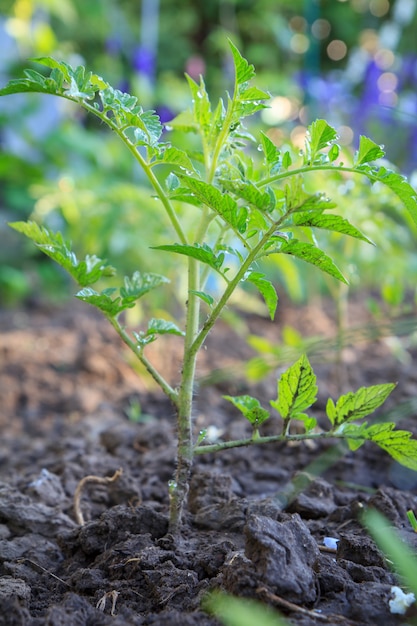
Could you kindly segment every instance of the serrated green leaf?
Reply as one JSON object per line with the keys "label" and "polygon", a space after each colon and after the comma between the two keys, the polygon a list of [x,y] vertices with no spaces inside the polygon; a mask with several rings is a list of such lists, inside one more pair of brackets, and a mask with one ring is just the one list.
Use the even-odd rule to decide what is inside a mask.
{"label": "serrated green leaf", "polygon": [[293,419],[311,419],[303,413],[307,409],[315,402],[317,393],[316,377],[307,357],[303,354],[295,363],[282,374],[278,381],[277,386],[278,395],[276,400],[270,402],[271,406],[275,408],[284,420]]}
{"label": "serrated green leaf", "polygon": [[147,330],[138,333],[133,330],[133,334],[138,342],[138,345],[143,347],[156,340],[159,335],[163,335],[170,334],[184,337],[185,333],[179,329],[177,325],[172,322],[163,319],[153,318],[148,323]]}
{"label": "serrated green leaf", "polygon": [[114,293],[117,289],[105,290],[100,293],[89,287],[86,287],[78,292],[75,297],[99,309],[104,313],[111,317],[117,317],[118,314],[127,308],[132,308],[135,303],[133,302],[124,306],[122,305],[120,297],[112,298],[110,293]]}
{"label": "serrated green leaf", "polygon": [[362,240],[373,245],[373,242],[364,235],[361,231],[351,224],[348,220],[337,215],[331,215],[323,213],[293,213],[293,221],[296,226],[304,226],[318,228],[340,233]]}
{"label": "serrated green leaf", "polygon": [[219,189],[210,184],[198,179],[187,176],[180,176],[182,181],[202,203],[208,206],[224,219],[224,221],[239,233],[245,232],[247,224],[247,209],[244,207],[238,207],[236,202],[230,195],[221,193]]}
{"label": "serrated green leaf", "polygon": [[194,258],[203,263],[211,267],[223,275],[220,269],[224,260],[224,252],[217,254],[206,244],[201,245],[196,243],[194,246],[187,244],[168,244],[154,247],[152,249],[168,251]]}
{"label": "serrated green leaf", "polygon": [[332,127],[323,119],[316,120],[308,127],[306,140],[307,146],[307,158],[313,162],[318,152],[327,147],[337,138],[336,130]]}
{"label": "serrated green leaf", "polygon": [[147,273],[142,273],[136,270],[131,277],[126,276],[124,279],[124,286],[120,288],[120,293],[123,303],[134,302],[153,289],[163,284],[170,283],[169,279],[159,274]]}
{"label": "serrated green leaf", "polygon": [[366,136],[360,136],[359,148],[355,156],[355,166],[362,165],[376,160],[385,156],[385,153],[382,147],[374,142]]}
{"label": "serrated green leaf", "polygon": [[80,286],[87,286],[97,282],[102,276],[110,276],[115,274],[115,269],[104,260],[94,255],[87,255],[84,260],[79,260],[71,249],[69,244],[65,242],[60,232],[54,233],[32,221],[26,222],[17,222],[9,223],[9,226],[31,239],[40,250],[56,262],[71,275]]}
{"label": "serrated green leaf", "polygon": [[365,439],[373,442],[388,453],[394,459],[402,465],[417,472],[417,440],[412,438],[412,433],[402,430],[397,430],[394,423],[381,423],[375,424],[367,428],[365,432]]}
{"label": "serrated green leaf", "polygon": [[272,205],[273,201],[269,192],[261,192],[254,184],[249,181],[235,180],[221,178],[220,181],[225,189],[254,206],[260,210],[269,212],[273,207]]}
{"label": "serrated green leaf", "polygon": [[[393,171],[382,168],[376,172],[377,179],[383,183],[397,195],[402,202],[409,213],[415,224],[417,224],[417,191],[410,185],[405,177]],[[375,174],[375,170],[367,166],[361,166],[361,171],[369,168],[370,172]]]}
{"label": "serrated green leaf", "polygon": [[[200,84],[197,84],[190,76],[186,75],[187,80],[191,91],[193,104],[194,121],[200,127],[202,134],[206,136],[210,133],[211,121],[212,121],[211,106],[208,94],[206,90],[204,81],[202,77],[200,77]],[[172,126],[172,122],[168,125]]]}
{"label": "serrated green leaf", "polygon": [[235,396],[224,395],[223,398],[231,402],[256,429],[269,418],[270,414],[266,409],[262,408],[259,401],[251,396],[247,395]]}
{"label": "serrated green leaf", "polygon": [[190,293],[192,293],[199,297],[202,300],[210,307],[212,307],[215,301],[213,297],[205,292],[201,291],[194,290],[190,290]]}
{"label": "serrated green leaf", "polygon": [[336,404],[329,398],[326,409],[327,416],[335,429],[346,423],[364,418],[382,405],[396,386],[393,382],[367,387],[362,387],[355,392],[350,392],[342,396],[337,400]]}
{"label": "serrated green leaf", "polygon": [[188,170],[195,171],[193,164],[188,155],[184,151],[179,149],[175,147],[170,146],[162,150],[152,161],[151,165],[163,164],[167,164],[176,165],[180,167]]}
{"label": "serrated green leaf", "polygon": [[242,102],[246,102],[266,100],[270,98],[268,93],[261,90],[256,87],[249,87],[239,92],[239,100]]}
{"label": "serrated green leaf", "polygon": [[273,142],[265,133],[261,132],[260,136],[262,149],[265,156],[266,163],[270,166],[277,165],[280,160],[280,152],[276,145]]}
{"label": "serrated green leaf", "polygon": [[231,49],[234,61],[235,71],[235,78],[237,85],[241,85],[247,82],[252,79],[255,75],[255,70],[253,65],[249,64],[247,60],[243,58],[238,49],[232,42],[229,38],[229,45]]}
{"label": "serrated green leaf", "polygon": [[348,282],[332,259],[320,249],[313,245],[313,244],[302,242],[296,239],[292,239],[288,241],[280,244],[279,252],[294,256],[315,266],[344,283],[348,285]]}
{"label": "serrated green leaf", "polygon": [[274,318],[278,301],[278,296],[276,291],[274,287],[270,281],[265,278],[265,274],[257,272],[251,272],[246,278],[246,280],[254,284],[257,288],[263,297],[268,308],[269,313],[272,321]]}

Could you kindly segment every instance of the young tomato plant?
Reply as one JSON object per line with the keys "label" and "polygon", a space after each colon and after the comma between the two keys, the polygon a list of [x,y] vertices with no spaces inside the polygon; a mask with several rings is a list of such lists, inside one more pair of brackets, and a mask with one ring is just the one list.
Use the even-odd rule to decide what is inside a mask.
{"label": "young tomato plant", "polygon": [[[271,317],[275,314],[278,298],[275,288],[258,267],[258,261],[270,255],[284,254],[301,259],[343,283],[346,279],[329,255],[315,244],[314,229],[326,229],[371,243],[365,235],[345,218],[334,213],[335,205],[322,193],[309,194],[305,188],[304,181],[319,171],[365,176],[371,183],[383,183],[400,198],[413,220],[417,223],[417,204],[415,192],[402,176],[373,162],[384,156],[382,148],[367,137],[361,137],[358,150],[349,165],[340,162],[336,131],[323,119],[309,125],[303,153],[278,150],[269,137],[261,133],[259,143],[244,129],[243,120],[266,106],[268,95],[253,85],[254,69],[230,42],[235,69],[234,91],[212,107],[202,77],[199,83],[187,77],[192,97],[192,107],[175,118],[169,126],[179,134],[192,132],[198,136],[200,149],[190,154],[166,141],[160,121],[153,111],[144,111],[135,97],[113,88],[98,75],[50,58],[40,58],[36,61],[51,70],[47,76],[29,68],[22,79],[13,80],[0,91],[0,95],[28,92],[48,93],[75,102],[110,128],[120,139],[144,173],[173,231],[174,240],[158,246],[158,250],[183,257],[187,265],[187,296],[183,328],[166,320],[152,318],[141,332],[130,332],[122,323],[120,315],[151,290],[168,282],[162,275],[137,271],[118,289],[113,287],[97,291],[91,285],[116,272],[106,261],[92,255],[80,261],[64,238],[33,222],[15,222],[10,226],[32,239],[39,248],[69,272],[82,289],[75,296],[100,310],[176,407],[178,440],[176,473],[169,485],[170,503],[170,530],[175,533],[180,527],[194,455],[253,443],[323,437],[345,438],[353,450],[367,440],[372,440],[405,465],[417,469],[417,443],[408,432],[396,431],[393,424],[368,425],[355,423],[381,405],[393,388],[390,384],[364,388],[328,403],[327,414],[330,424],[328,431],[317,433],[315,420],[304,412],[315,400],[316,389],[315,378],[306,357],[301,358],[279,379],[277,399],[270,402],[283,419],[283,430],[275,436],[262,438],[259,429],[270,413],[250,396],[228,397],[253,426],[252,438],[205,445],[203,434],[193,441],[192,407],[197,355],[235,290],[244,282],[252,283],[264,298]],[[183,336],[183,358],[179,387],[172,386],[148,359],[146,346],[166,333]],[[214,272],[221,285],[215,297],[208,287],[208,280]],[[185,220],[181,206],[188,203],[195,212],[195,221]],[[304,434],[292,434],[291,425],[294,419],[304,424]]]}

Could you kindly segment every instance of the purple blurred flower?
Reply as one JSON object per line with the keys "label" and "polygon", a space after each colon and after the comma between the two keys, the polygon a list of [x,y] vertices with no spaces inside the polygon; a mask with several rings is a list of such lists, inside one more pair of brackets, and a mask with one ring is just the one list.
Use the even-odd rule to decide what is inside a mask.
{"label": "purple blurred flower", "polygon": [[154,76],[155,68],[155,58],[153,53],[143,45],[139,45],[134,49],[132,57],[132,65],[135,70],[140,73],[151,78]]}
{"label": "purple blurred flower", "polygon": [[175,114],[168,106],[164,105],[161,105],[156,107],[156,112],[159,116],[161,121],[161,123],[165,124],[170,121],[174,118]]}
{"label": "purple blurred flower", "polygon": [[110,37],[106,40],[105,45],[107,51],[110,55],[114,56],[120,53],[122,49],[122,41],[120,37],[115,35],[115,36]]}

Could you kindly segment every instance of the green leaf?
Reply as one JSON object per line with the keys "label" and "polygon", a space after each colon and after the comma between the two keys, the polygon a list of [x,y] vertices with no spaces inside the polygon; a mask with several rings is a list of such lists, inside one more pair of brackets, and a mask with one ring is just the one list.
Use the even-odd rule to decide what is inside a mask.
{"label": "green leaf", "polygon": [[252,272],[244,279],[252,283],[256,286],[263,297],[268,308],[269,313],[272,320],[274,319],[275,314],[278,301],[278,296],[276,291],[274,287],[270,281],[265,278],[265,274],[257,272]]}
{"label": "green leaf", "polygon": [[[210,133],[212,117],[211,110],[211,106],[208,94],[206,90],[204,81],[202,77],[200,77],[200,84],[197,84],[190,76],[186,75],[187,80],[192,94],[193,107],[194,121],[200,128],[204,136],[206,136]],[[172,127],[172,122],[168,125]]]}
{"label": "green leaf", "polygon": [[240,234],[245,232],[247,224],[247,209],[244,207],[238,207],[236,202],[229,194],[222,194],[219,189],[208,183],[192,177],[180,176],[182,181],[193,193],[200,201],[211,208],[224,219],[224,221]]}
{"label": "green leaf", "polygon": [[201,245],[196,243],[194,246],[187,244],[168,244],[154,247],[152,249],[168,251],[194,258],[203,263],[211,267],[223,275],[220,269],[224,260],[224,253],[222,252],[216,255],[214,251],[206,244]]}
{"label": "green leaf", "polygon": [[195,171],[193,164],[186,152],[175,147],[170,146],[164,149],[152,160],[151,165],[166,164],[176,165],[184,169]]}
{"label": "green leaf", "polygon": [[246,102],[266,100],[270,98],[270,96],[268,93],[261,90],[256,87],[249,87],[239,92],[239,102]]}
{"label": "green leaf", "polygon": [[[410,185],[405,177],[395,172],[381,168],[377,173],[377,179],[384,184],[396,194],[405,206],[415,224],[417,224],[417,191]],[[361,165],[361,171],[363,168]],[[376,170],[370,170],[374,172]]]}
{"label": "green leaf", "polygon": [[288,626],[287,621],[269,607],[259,602],[241,597],[234,597],[222,593],[214,592],[203,600],[203,606],[216,616],[219,621],[225,626],[253,626],[256,624],[260,626]]}
{"label": "green leaf", "polygon": [[335,404],[330,397],[327,403],[326,412],[329,419],[335,429],[346,423],[364,418],[382,405],[396,386],[393,382],[367,387],[362,387],[355,392],[350,392],[340,397]]}
{"label": "green leaf", "polygon": [[367,438],[375,443],[385,451],[400,464],[417,472],[417,440],[412,438],[412,433],[402,430],[395,430],[395,423],[384,423],[370,426],[367,431]]}
{"label": "green leaf", "polygon": [[270,402],[271,406],[275,408],[284,420],[292,419],[303,420],[312,420],[303,412],[307,409],[315,402],[317,393],[316,377],[307,357],[303,354],[290,368],[282,374],[278,381],[277,388],[278,394],[276,400]]}
{"label": "green leaf", "polygon": [[307,145],[307,158],[313,162],[318,152],[327,147],[337,138],[336,130],[332,127],[324,120],[318,119],[311,124],[308,128],[306,141]]}
{"label": "green leaf", "polygon": [[337,215],[330,215],[323,213],[315,213],[308,212],[304,213],[293,213],[293,223],[298,226],[319,228],[347,235],[364,241],[373,245],[373,242],[369,239],[358,229],[347,220]]}
{"label": "green leaf", "polygon": [[262,149],[265,156],[266,163],[270,166],[273,166],[278,164],[280,160],[280,156],[281,154],[279,150],[273,142],[265,133],[261,132],[260,136]]}
{"label": "green leaf", "polygon": [[274,208],[273,203],[273,197],[267,192],[261,192],[254,184],[249,181],[224,179],[220,178],[219,180],[225,189],[235,194],[239,198],[244,200],[262,211],[269,211]]}
{"label": "green leaf", "polygon": [[266,409],[262,408],[259,401],[251,396],[247,395],[235,396],[224,395],[223,398],[231,402],[256,429],[269,418],[270,414]]}
{"label": "green leaf", "polygon": [[190,293],[192,293],[199,297],[202,300],[210,307],[212,307],[215,301],[213,297],[205,292],[201,291],[194,290],[190,290]]}
{"label": "green leaf", "polygon": [[286,242],[282,242],[279,249],[276,251],[286,254],[294,256],[315,266],[344,283],[348,285],[348,282],[334,262],[331,258],[313,244],[302,242],[296,239],[292,239]]}
{"label": "green leaf", "polygon": [[235,78],[237,85],[241,85],[247,82],[252,79],[255,75],[255,70],[253,65],[249,64],[247,60],[243,58],[238,49],[232,42],[229,38],[229,45],[231,49],[233,57],[235,69]]}
{"label": "green leaf", "polygon": [[163,284],[170,283],[169,279],[159,274],[147,273],[142,274],[138,271],[133,273],[131,278],[126,276],[124,279],[124,287],[120,287],[120,294],[122,298],[122,302],[125,303],[132,301],[133,303],[151,290]]}
{"label": "green leaf", "polygon": [[185,133],[192,132],[197,132],[198,126],[193,114],[191,111],[183,111],[165,125],[167,131],[173,130],[177,130]]}
{"label": "green leaf", "polygon": [[148,322],[147,330],[138,333],[134,331],[133,332],[139,346],[143,347],[148,344],[156,340],[158,336],[168,334],[182,336],[186,334],[179,329],[177,325],[172,322],[163,319],[153,318]]}
{"label": "green leaf", "polygon": [[120,297],[112,298],[111,294],[118,290],[114,289],[110,289],[104,290],[100,293],[89,287],[86,287],[78,292],[75,297],[101,310],[102,312],[111,317],[116,317],[121,312],[127,308],[132,308],[136,303],[132,302],[123,306]]}
{"label": "green leaf", "polygon": [[385,153],[382,147],[374,142],[366,136],[360,136],[359,148],[355,156],[355,166],[362,165],[376,160],[385,156]]}
{"label": "green leaf", "polygon": [[115,269],[105,261],[94,255],[87,255],[84,260],[80,261],[60,233],[54,233],[32,221],[26,222],[17,222],[9,223],[10,227],[31,239],[41,251],[56,262],[71,275],[80,286],[87,286],[97,282],[102,276],[110,276],[115,274]]}

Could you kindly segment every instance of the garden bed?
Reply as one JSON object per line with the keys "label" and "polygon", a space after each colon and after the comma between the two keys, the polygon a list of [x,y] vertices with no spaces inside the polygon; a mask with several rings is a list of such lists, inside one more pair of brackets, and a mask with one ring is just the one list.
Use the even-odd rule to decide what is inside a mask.
{"label": "garden bed", "polygon": [[[0,588],[0,624],[57,626],[78,624],[215,626],[220,623],[201,608],[203,595],[217,588],[238,596],[256,598],[281,610],[290,624],[402,624],[406,618],[390,613],[391,586],[397,581],[359,521],[361,513],[370,503],[385,514],[411,546],[417,545],[416,536],[407,525],[406,510],[417,509],[417,474],[398,465],[374,445],[365,445],[353,454],[335,443],[256,446],[196,457],[189,497],[189,505],[181,537],[167,536],[168,482],[175,469],[175,426],[173,409],[143,375],[137,376],[128,364],[126,352],[111,327],[86,308],[73,303],[66,311],[41,309],[0,313]],[[395,357],[386,340],[347,346],[343,354],[343,387],[340,391],[333,361],[314,363],[320,389],[316,409],[320,414],[328,396],[383,382],[398,381],[397,388],[381,411],[416,434],[417,399],[417,349],[408,348]],[[251,430],[221,394],[254,393],[265,406],[276,394],[275,375],[252,387],[241,377],[205,386],[211,366],[239,373],[242,360],[252,354],[246,343],[227,326],[219,324],[202,356],[195,414],[196,430],[209,426],[223,438],[246,436]],[[310,331],[333,334],[332,318],[319,309],[314,313],[288,311],[286,321],[306,319]],[[82,493],[81,509],[87,523],[81,527],[74,516],[74,491],[85,476],[111,477],[121,467],[123,475],[107,485],[88,483]],[[178,372],[175,337],[169,340],[169,353],[163,338],[151,349],[173,382]],[[274,337],[280,326],[255,317],[246,321],[252,332]],[[324,537],[339,538],[337,551],[324,547]],[[272,419],[265,430],[277,428]]]}

